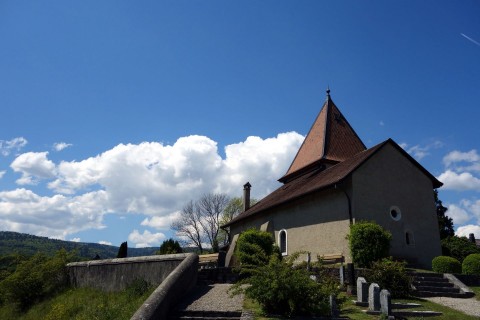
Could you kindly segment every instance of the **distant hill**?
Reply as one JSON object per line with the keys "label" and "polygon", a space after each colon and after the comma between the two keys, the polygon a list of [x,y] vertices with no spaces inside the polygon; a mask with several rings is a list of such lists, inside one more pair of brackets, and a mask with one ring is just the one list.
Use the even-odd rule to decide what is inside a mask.
{"label": "distant hill", "polygon": [[[94,243],[75,242],[52,239],[21,233],[6,231],[0,231],[0,256],[12,254],[17,254],[29,256],[33,255],[39,251],[48,255],[54,255],[55,252],[63,248],[69,251],[76,250],[79,257],[88,260],[92,259],[97,255],[102,259],[115,258],[118,252],[119,247]],[[143,256],[153,255],[158,248],[154,247],[146,248],[134,248],[128,247],[128,257]]]}

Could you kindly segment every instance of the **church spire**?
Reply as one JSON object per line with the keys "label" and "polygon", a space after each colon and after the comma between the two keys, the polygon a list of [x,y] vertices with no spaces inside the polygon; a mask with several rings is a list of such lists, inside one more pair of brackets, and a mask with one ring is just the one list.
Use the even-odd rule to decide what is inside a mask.
{"label": "church spire", "polygon": [[293,179],[322,165],[329,165],[344,161],[359,152],[366,150],[366,147],[337,107],[333,102],[330,95],[330,90],[328,87],[326,91],[327,95],[326,100],[292,163],[284,177],[280,178],[279,181],[284,183]]}

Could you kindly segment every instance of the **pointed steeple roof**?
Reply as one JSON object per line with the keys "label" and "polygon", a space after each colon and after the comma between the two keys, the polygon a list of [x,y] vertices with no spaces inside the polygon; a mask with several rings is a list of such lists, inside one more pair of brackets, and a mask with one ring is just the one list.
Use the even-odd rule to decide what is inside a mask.
{"label": "pointed steeple roof", "polygon": [[317,168],[323,164],[334,164],[345,160],[362,151],[366,150],[365,146],[343,115],[333,102],[330,96],[330,91],[328,88],[326,100],[317,117],[287,172],[279,181],[284,183],[313,169]]}

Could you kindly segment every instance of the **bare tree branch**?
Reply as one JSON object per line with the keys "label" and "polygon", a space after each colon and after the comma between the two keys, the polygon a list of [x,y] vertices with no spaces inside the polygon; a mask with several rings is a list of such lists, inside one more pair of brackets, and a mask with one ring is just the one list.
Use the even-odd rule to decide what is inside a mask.
{"label": "bare tree branch", "polygon": [[176,231],[177,236],[186,238],[188,244],[192,244],[198,248],[201,254],[203,252],[203,248],[202,244],[204,237],[202,231],[201,220],[202,218],[199,210],[197,205],[192,201],[191,201],[185,205],[182,210],[179,218],[172,222],[171,227],[172,230]]}

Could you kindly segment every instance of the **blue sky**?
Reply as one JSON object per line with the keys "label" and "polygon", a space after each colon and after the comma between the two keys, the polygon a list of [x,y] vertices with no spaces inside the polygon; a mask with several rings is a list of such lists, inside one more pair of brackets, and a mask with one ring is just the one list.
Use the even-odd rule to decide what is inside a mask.
{"label": "blue sky", "polygon": [[260,1],[80,1],[1,1],[0,9],[0,228],[69,240],[118,244],[128,239],[130,246],[157,246],[172,234],[169,224],[186,202],[209,192],[224,192],[231,196],[240,196],[243,184],[250,180],[254,197],[261,198],[278,186],[276,180],[284,174],[325,99],[325,89],[330,86],[332,98],[368,147],[392,137],[443,183],[440,195],[460,234],[474,233],[480,239],[480,155],[479,151],[480,51],[480,4],[476,1]]}

